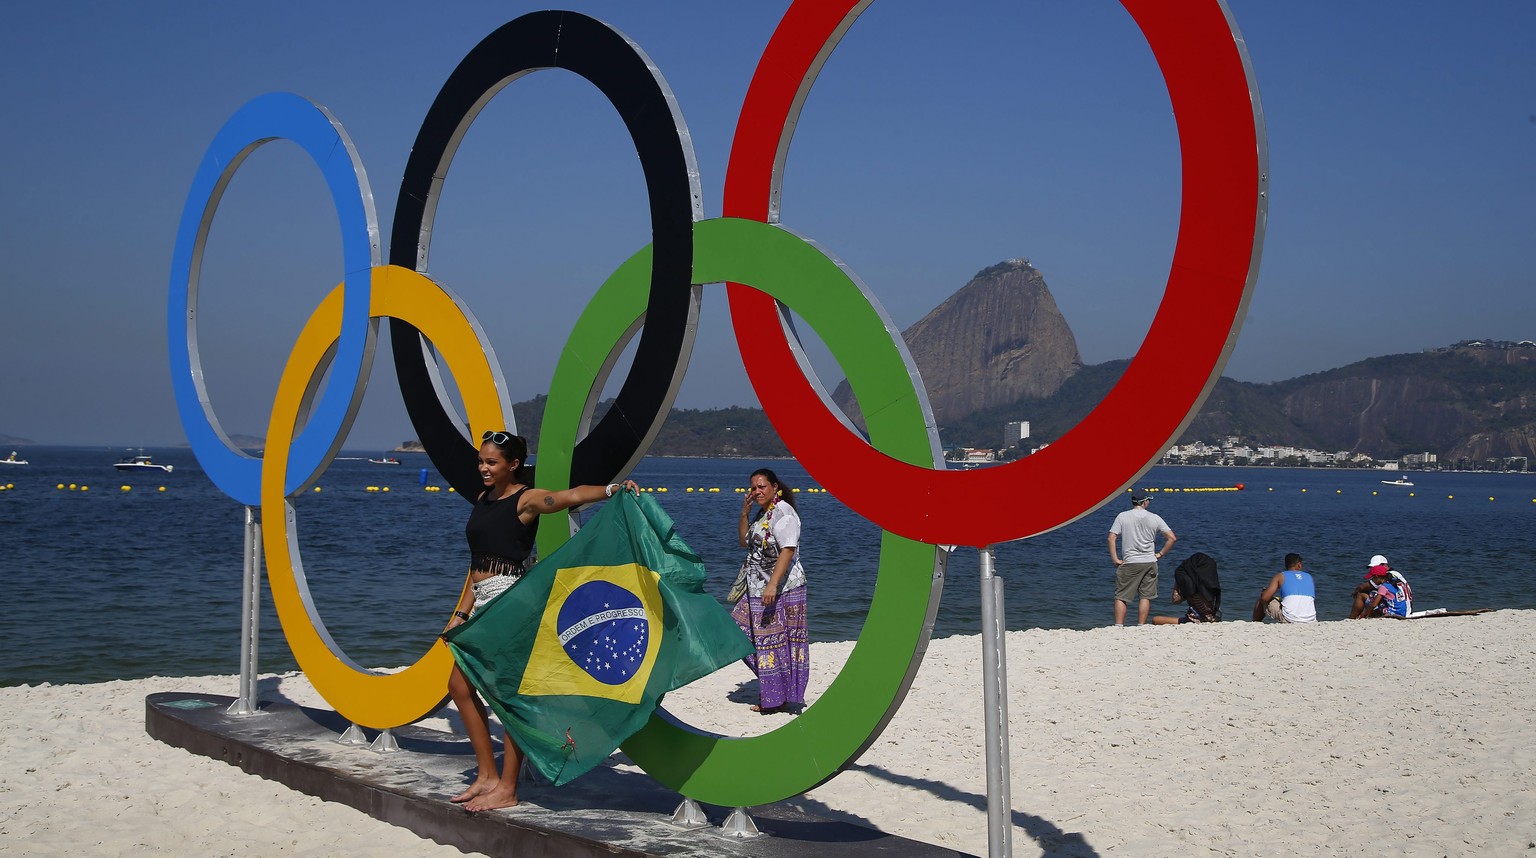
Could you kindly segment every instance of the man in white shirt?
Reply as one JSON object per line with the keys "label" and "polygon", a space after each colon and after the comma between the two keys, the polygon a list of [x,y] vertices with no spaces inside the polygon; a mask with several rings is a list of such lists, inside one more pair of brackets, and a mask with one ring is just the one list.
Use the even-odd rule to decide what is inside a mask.
{"label": "man in white shirt", "polygon": [[[1115,626],[1124,626],[1128,603],[1133,599],[1138,599],[1138,624],[1147,623],[1151,602],[1157,595],[1158,560],[1171,550],[1177,538],[1163,519],[1147,509],[1151,497],[1144,494],[1132,494],[1132,508],[1117,515],[1108,535],[1108,546],[1111,559],[1117,568],[1114,610]],[[1156,535],[1162,533],[1166,539],[1160,551],[1155,548]],[[1124,539],[1123,554],[1118,550],[1117,541]]]}

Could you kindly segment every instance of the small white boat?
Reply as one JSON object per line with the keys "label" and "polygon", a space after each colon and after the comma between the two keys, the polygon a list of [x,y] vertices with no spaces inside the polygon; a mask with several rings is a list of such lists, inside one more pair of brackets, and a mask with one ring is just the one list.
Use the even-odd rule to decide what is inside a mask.
{"label": "small white boat", "polygon": [[26,460],[17,458],[18,454],[14,450],[10,452],[8,457],[4,459],[0,459],[0,464],[7,465],[27,465],[30,463]]}
{"label": "small white boat", "polygon": [[384,457],[379,459],[369,458],[368,461],[373,464],[392,465],[397,465],[401,464],[398,459],[391,457]]}
{"label": "small white boat", "polygon": [[1406,479],[1406,477],[1401,477],[1393,481],[1380,481],[1384,485],[1408,487],[1413,487],[1414,483]]}
{"label": "small white boat", "polygon": [[143,454],[141,449],[140,454],[126,458],[116,463],[114,467],[120,471],[158,471],[169,473],[173,471],[173,465],[154,463],[149,455]]}

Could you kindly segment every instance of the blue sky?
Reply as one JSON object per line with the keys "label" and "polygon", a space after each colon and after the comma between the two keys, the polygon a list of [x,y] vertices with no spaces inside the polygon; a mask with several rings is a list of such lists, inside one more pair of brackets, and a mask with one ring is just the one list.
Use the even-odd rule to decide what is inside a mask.
{"label": "blue sky", "polygon": [[[433,9],[408,3],[60,3],[17,6],[0,35],[0,86],[4,324],[0,326],[0,432],[44,443],[166,445],[182,441],[165,357],[167,278],[177,221],[200,156],[222,123],[250,97],[290,90],[328,107],[348,129],[367,169],[386,241],[401,171],[423,114],[449,72],[485,34],[536,5],[472,2]],[[829,60],[809,98],[785,172],[783,222],[847,260],[901,328],[909,326],[983,267],[1026,256],[1042,271],[1089,364],[1133,355],[1159,302],[1178,220],[1177,142],[1165,90],[1146,45],[1120,5],[1102,0],[938,4],[880,0],[860,18]],[[1226,375],[1245,381],[1270,381],[1469,338],[1536,339],[1536,49],[1536,4],[1521,0],[1464,3],[1231,0],[1256,69],[1269,136],[1272,202],[1258,287]],[[644,187],[623,126],[597,92],[566,72],[539,72],[501,92],[469,133],[444,190],[430,272],[463,296],[492,339],[515,401],[543,392],[567,331],[598,283],[648,239]],[[200,302],[203,359],[212,400],[227,431],[261,435],[288,348],[314,305],[341,277],[339,233],[320,174],[295,146],[264,145],[237,174],[213,223]],[[668,79],[691,129],[709,216],[715,216],[740,98],[785,3],[590,1],[569,6],[610,22],[641,45]],[[721,293],[709,290],[681,407],[756,404],[737,357]],[[386,447],[413,436],[383,351],[348,447]]]}

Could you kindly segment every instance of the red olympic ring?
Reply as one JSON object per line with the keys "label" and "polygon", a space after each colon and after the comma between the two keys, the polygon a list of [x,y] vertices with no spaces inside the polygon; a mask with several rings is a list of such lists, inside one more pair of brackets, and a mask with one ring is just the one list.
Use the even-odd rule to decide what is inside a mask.
{"label": "red olympic ring", "polygon": [[[1009,465],[971,471],[935,470],[899,461],[874,449],[827,409],[815,383],[785,368],[797,365],[772,297],[745,286],[729,283],[728,294],[736,336],[748,374],[768,417],[798,461],[844,503],[888,531],[928,543],[980,546],[1044,533],[1087,514],[1134,482],[1184,429],[1213,386],[1233,346],[1257,276],[1267,203],[1267,157],[1257,92],[1241,37],[1221,0],[1120,0],[1146,37],[1168,86],[1179,135],[1183,175],[1181,221],[1165,294],[1145,339],[1124,374],[1102,403],[1062,438],[1039,452]],[[796,0],[777,27],[751,81],[733,141],[724,190],[723,215],[778,223],[782,167],[804,98],[839,37],[873,0]],[[860,402],[865,414],[882,405]]]}

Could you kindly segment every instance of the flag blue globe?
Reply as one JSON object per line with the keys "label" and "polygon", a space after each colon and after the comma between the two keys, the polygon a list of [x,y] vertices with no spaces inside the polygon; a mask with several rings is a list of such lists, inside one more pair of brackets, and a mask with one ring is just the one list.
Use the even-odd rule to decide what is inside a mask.
{"label": "flag blue globe", "polygon": [[649,639],[649,628],[643,605],[638,595],[608,581],[590,581],[581,585],[566,598],[560,608],[557,621],[560,644],[574,663],[594,679],[608,685],[620,685],[632,678],[642,666]]}

